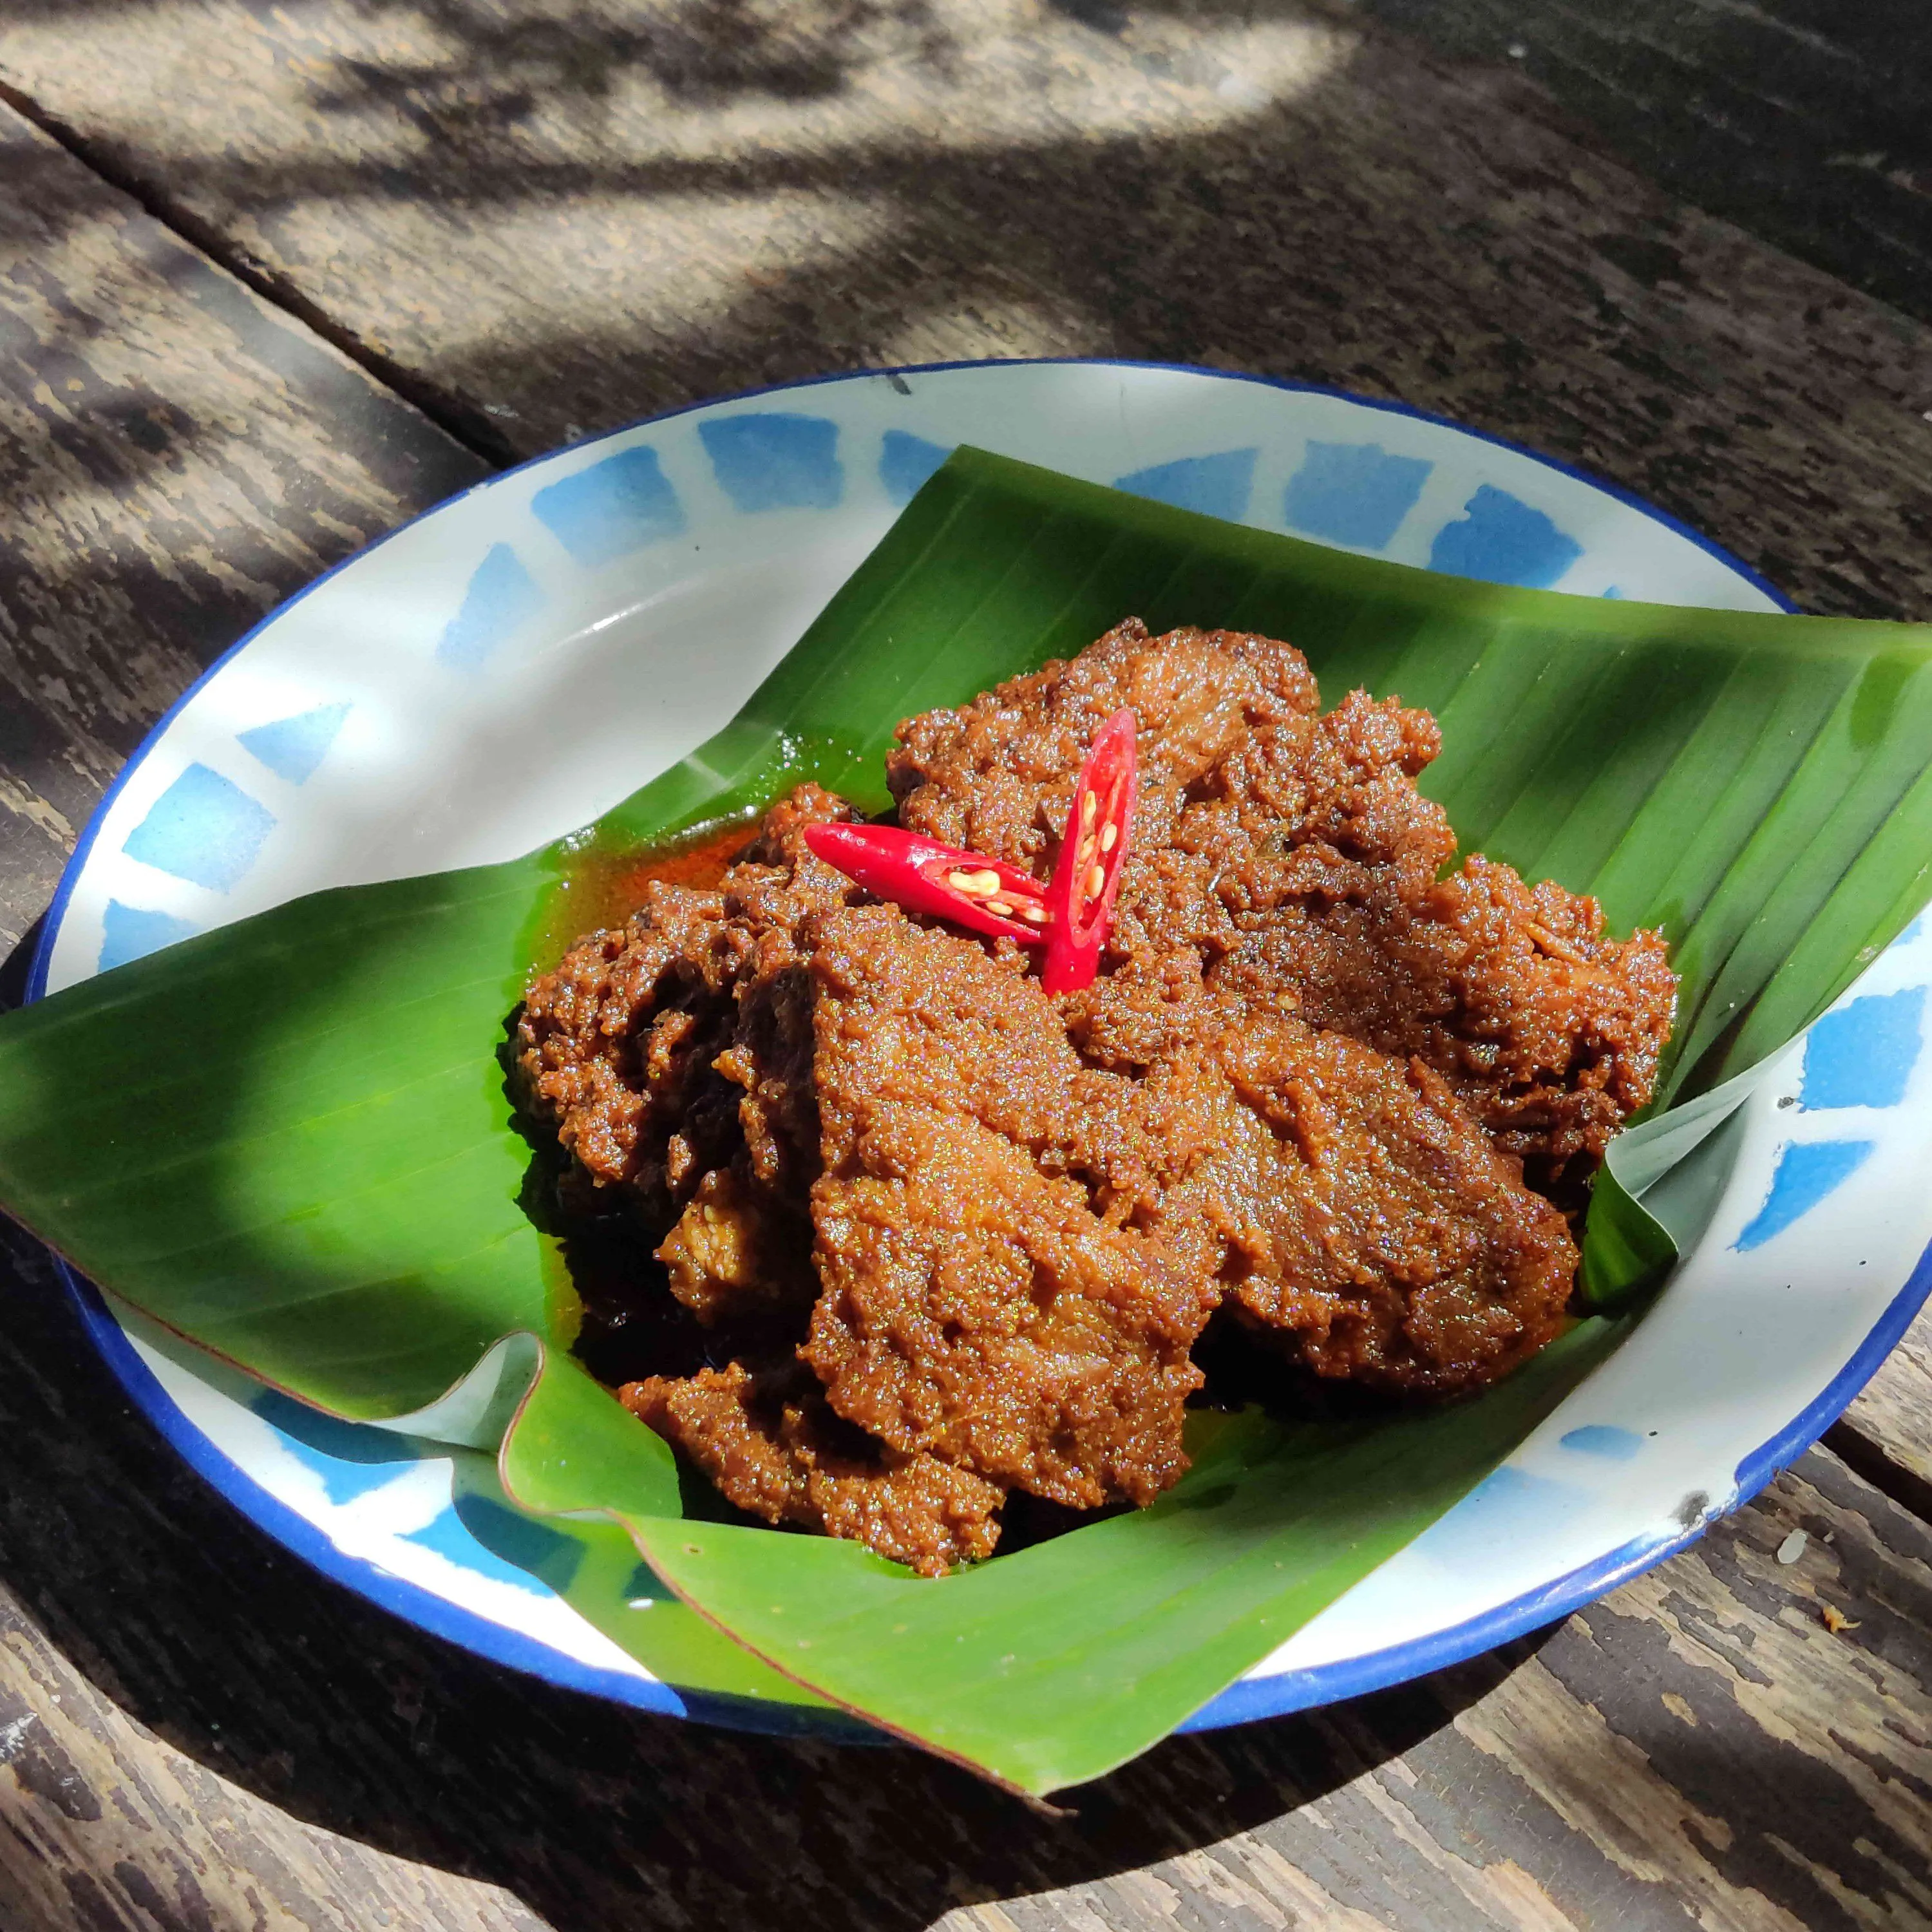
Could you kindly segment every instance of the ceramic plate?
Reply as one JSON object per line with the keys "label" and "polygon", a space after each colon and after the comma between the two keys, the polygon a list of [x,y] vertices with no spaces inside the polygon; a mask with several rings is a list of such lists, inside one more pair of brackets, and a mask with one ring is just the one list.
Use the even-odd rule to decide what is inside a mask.
{"label": "ceramic plate", "polygon": [[[720,728],[872,547],[946,450],[962,441],[1215,514],[1430,568],[1577,593],[1758,610],[1789,608],[1743,566],[1661,514],[1561,466],[1399,406],[1210,372],[1126,364],[980,364],[833,378],[706,404],[565,449],[470,490],[356,557],[272,616],[218,664],[158,727],[94,818],[62,881],[34,966],[35,997],[307,891],[512,857],[590,820]],[[1932,1066],[1919,1054],[1932,941],[1915,925],[1808,1038],[1785,1050],[1746,1109],[1735,1165],[1712,1226],[1636,1335],[1466,1501],[1196,1716],[1204,1727],[1302,1708],[1412,1676],[1553,1618],[1678,1548],[1811,1442],[1876,1367],[1924,1297],[1931,1226]],[[74,1285],[107,1362],[178,1448],[243,1511],[327,1573],[435,1633],[544,1677],[651,1709],[794,1729],[827,1721],[790,1708],[688,1698],[651,1677],[529,1575],[482,1548],[451,1508],[451,1466],[383,1432],[334,1423],[134,1339],[89,1289]]]}

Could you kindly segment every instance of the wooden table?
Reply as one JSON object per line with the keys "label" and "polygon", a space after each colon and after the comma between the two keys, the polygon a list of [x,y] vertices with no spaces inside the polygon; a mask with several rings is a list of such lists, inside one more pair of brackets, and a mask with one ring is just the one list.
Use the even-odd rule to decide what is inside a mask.
{"label": "wooden table", "polygon": [[[1924,127],[1898,106],[1932,68],[1921,10],[1892,8],[1882,36],[1813,8],[1645,7],[1620,24],[1544,5],[1130,4],[1130,0],[433,0],[386,7],[338,0],[12,0],[0,32],[0,941],[28,935],[75,835],[122,759],[200,666],[313,574],[450,490],[568,436],[722,389],[859,364],[1036,353],[1163,357],[1304,376],[1409,400],[1577,461],[1665,505],[1820,610],[1932,616],[1932,309]],[[1688,1552],[1555,1629],[1420,1683],[1319,1714],[1165,1744],[1047,1822],[932,1760],[703,1732],[553,1690],[424,1637],[304,1568],[202,1486],[118,1396],[26,1239],[10,1237],[0,1347],[0,1928],[1896,1928],[1932,1924],[1932,1334],[1923,1323],[1828,1441]],[[1462,64],[1367,15],[1395,16],[1494,62]]]}

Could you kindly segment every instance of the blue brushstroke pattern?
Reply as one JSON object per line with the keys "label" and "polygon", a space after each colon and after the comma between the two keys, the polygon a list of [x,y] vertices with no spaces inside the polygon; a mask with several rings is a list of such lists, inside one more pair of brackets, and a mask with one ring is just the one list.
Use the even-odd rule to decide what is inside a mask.
{"label": "blue brushstroke pattern", "polygon": [[1246,513],[1251,496],[1253,472],[1259,449],[1252,447],[1172,460],[1116,478],[1114,488],[1178,507],[1231,520],[1238,520]]}
{"label": "blue brushstroke pattern", "polygon": [[1553,1510],[1571,1509],[1588,1502],[1587,1492],[1568,1484],[1505,1465],[1496,1469],[1450,1510],[1424,1531],[1409,1547],[1432,1560],[1454,1565],[1481,1558],[1501,1542],[1534,1533],[1537,1525]]}
{"label": "blue brushstroke pattern", "polygon": [[1555,584],[1582,554],[1582,546],[1544,514],[1502,490],[1485,484],[1466,502],[1463,518],[1449,524],[1438,533],[1432,548],[1429,567],[1437,571],[1488,581],[1545,589]]}
{"label": "blue brushstroke pattern", "polygon": [[1812,1029],[1805,1047],[1800,1102],[1807,1111],[1853,1106],[1888,1108],[1900,1103],[1921,1049],[1925,990],[1922,986],[1886,995],[1864,997],[1819,1019]]}
{"label": "blue brushstroke pattern", "polygon": [[483,1547],[528,1576],[532,1574],[560,1594],[568,1588],[585,1555],[584,1546],[572,1538],[520,1514],[484,1495],[460,1495],[454,1508],[465,1530]]}
{"label": "blue brushstroke pattern", "polygon": [[664,474],[656,449],[642,446],[622,452],[536,492],[532,500],[532,512],[550,529],[577,562],[588,567],[598,566],[685,532],[688,520],[676,490]]}
{"label": "blue brushstroke pattern", "polygon": [[419,1458],[420,1450],[410,1438],[323,1414],[273,1390],[264,1390],[251,1396],[249,1406],[274,1428],[284,1448],[320,1478],[329,1502],[338,1507],[389,1484]]}
{"label": "blue brushstroke pattern", "polygon": [[904,431],[894,430],[884,432],[878,468],[880,482],[891,500],[901,503],[908,502],[951,453],[951,448]]}
{"label": "blue brushstroke pattern", "polygon": [[1634,1457],[1643,1447],[1643,1438],[1629,1430],[1613,1425],[1591,1424],[1571,1430],[1560,1438],[1561,1446],[1584,1454],[1618,1461],[1627,1461]]}
{"label": "blue brushstroke pattern", "polygon": [[264,766],[292,784],[300,785],[312,776],[334,742],[352,706],[344,702],[322,706],[236,734],[238,742]]}
{"label": "blue brushstroke pattern", "polygon": [[836,452],[838,426],[829,418],[782,412],[763,412],[706,420],[699,424],[699,434],[718,483],[739,512],[751,513],[788,508],[830,508],[837,506],[843,497],[845,478]]}
{"label": "blue brushstroke pattern", "polygon": [[1603,598],[1612,600],[1624,600],[1624,594],[1618,585],[1611,585],[1601,593]]}
{"label": "blue brushstroke pattern", "polygon": [[1925,915],[1922,913],[1913,920],[1892,944],[1900,946],[1912,943],[1921,937],[1924,930]]}
{"label": "blue brushstroke pattern", "polygon": [[491,548],[471,578],[460,611],[444,629],[436,652],[437,662],[454,669],[472,670],[480,668],[508,638],[536,615],[544,602],[542,592],[511,545],[500,542]]}
{"label": "blue brushstroke pattern", "polygon": [[477,1539],[453,1507],[441,1513],[429,1524],[402,1538],[442,1556],[465,1570],[501,1582],[539,1596],[549,1594],[544,1583],[526,1570],[505,1559]]}
{"label": "blue brushstroke pattern", "polygon": [[192,922],[168,914],[131,907],[110,898],[104,914],[104,940],[98,958],[98,969],[104,973],[197,934],[202,928]]}
{"label": "blue brushstroke pattern", "polygon": [[171,874],[213,890],[227,892],[249,871],[277,820],[272,814],[233,782],[200,763],[191,764],[155,802],[142,821],[128,835],[122,849],[129,856]]}
{"label": "blue brushstroke pattern", "polygon": [[1434,466],[1428,460],[1390,454],[1377,444],[1358,445],[1310,441],[1301,465],[1286,488],[1282,519],[1288,527],[1317,538],[1362,548],[1381,549],[1390,542],[1416,502]]}
{"label": "blue brushstroke pattern", "polygon": [[1827,1141],[1790,1144],[1780,1151],[1766,1202],[1733,1245],[1737,1252],[1749,1252],[1760,1246],[1797,1221],[1855,1173],[1872,1154],[1875,1144],[1870,1141]]}

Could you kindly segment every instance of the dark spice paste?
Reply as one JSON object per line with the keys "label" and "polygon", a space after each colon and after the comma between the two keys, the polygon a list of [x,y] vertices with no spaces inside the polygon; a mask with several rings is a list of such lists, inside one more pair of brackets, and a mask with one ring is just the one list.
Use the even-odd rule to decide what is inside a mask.
{"label": "dark spice paste", "polygon": [[633,879],[624,922],[590,934],[530,991],[517,1041],[524,1102],[568,1153],[568,1208],[622,1214],[664,1265],[637,1293],[686,1324],[686,1342],[619,1392],[742,1509],[863,1541],[928,1574],[992,1552],[1011,1491],[1072,1511],[1150,1500],[1185,1469],[1180,1431],[1204,1328],[1331,1379],[1424,1398],[1479,1388],[1540,1348],[1562,1324],[1577,1262],[1566,1214],[1613,1132],[1649,1095],[1676,988],[1658,934],[1607,938],[1595,904],[1476,856],[1452,871],[1454,832],[1413,782],[1440,746],[1429,714],[1352,692],[1324,716],[1306,663],[1287,644],[1247,634],[1179,631],[1157,639],[1130,620],[1077,658],[902,725],[887,769],[902,825],[1048,881],[1094,736],[1123,707],[1138,722],[1139,800],[1096,978],[1048,995],[1035,952],[878,902],[811,854],[804,828],[853,816],[841,801],[808,784],[775,806],[718,874]]}

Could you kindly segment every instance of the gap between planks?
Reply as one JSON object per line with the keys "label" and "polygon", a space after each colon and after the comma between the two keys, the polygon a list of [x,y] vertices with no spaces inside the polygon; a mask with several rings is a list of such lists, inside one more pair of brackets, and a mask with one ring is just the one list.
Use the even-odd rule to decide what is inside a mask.
{"label": "gap between planks", "polygon": [[500,472],[520,460],[516,450],[480,410],[374,347],[328,314],[286,278],[243,250],[167,193],[164,187],[112,160],[101,147],[18,88],[0,80],[0,104],[10,108],[110,188],[133,200],[151,218],[241,282],[260,299],[287,314],[357,364],[369,376],[412,406],[452,440]]}
{"label": "gap between planks", "polygon": [[[322,309],[286,277],[246,251],[146,175],[113,159],[103,147],[14,85],[0,80],[0,102],[15,111],[106,185],[134,200],[154,221],[238,280],[260,300],[288,316],[344,355],[374,381],[411,406],[479,460],[501,471],[520,460],[520,453],[478,408],[374,346]],[[1832,1424],[1821,1439],[1827,1447],[1898,1505],[1924,1521],[1932,1522],[1932,1468],[1906,1444],[1901,1450],[1874,1430],[1855,1408]],[[1926,1406],[1932,1409],[1932,1377],[1922,1379]]]}

